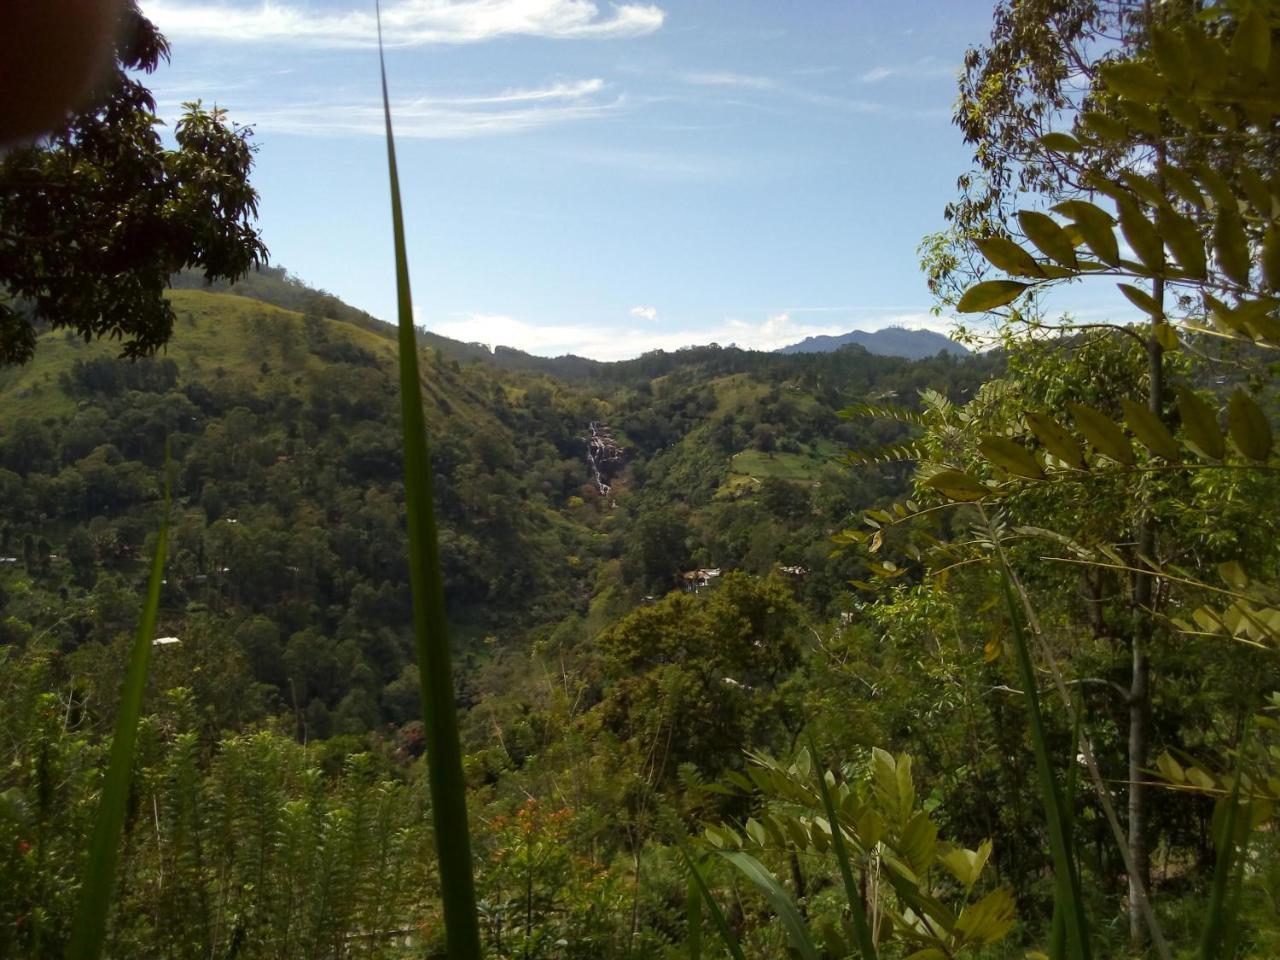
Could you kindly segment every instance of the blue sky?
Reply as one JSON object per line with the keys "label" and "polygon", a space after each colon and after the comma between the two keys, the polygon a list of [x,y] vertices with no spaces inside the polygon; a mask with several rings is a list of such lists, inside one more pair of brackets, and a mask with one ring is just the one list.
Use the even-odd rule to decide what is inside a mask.
{"label": "blue sky", "polygon": [[[508,344],[546,355],[573,352],[606,360],[712,341],[770,350],[810,335],[895,325],[940,327],[914,253],[922,236],[937,229],[969,154],[949,120],[962,53],[987,35],[992,7],[982,0],[751,2],[747,0],[673,0],[657,4],[571,0],[386,0],[384,22],[418,323],[461,340]],[[395,302],[372,5],[341,0],[143,0],[143,9],[173,43],[173,62],[150,79],[164,116],[174,118],[183,100],[198,98],[227,107],[233,119],[255,126],[262,229],[276,263],[376,315],[391,319]]]}

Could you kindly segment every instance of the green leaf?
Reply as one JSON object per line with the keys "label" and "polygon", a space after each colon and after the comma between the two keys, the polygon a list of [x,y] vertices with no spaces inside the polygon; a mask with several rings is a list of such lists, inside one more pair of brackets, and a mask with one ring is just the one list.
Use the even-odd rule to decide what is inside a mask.
{"label": "green leaf", "polygon": [[1131,192],[1156,208],[1165,201],[1165,195],[1163,189],[1151,178],[1131,170],[1123,170],[1118,174]]}
{"label": "green leaf", "polygon": [[1068,134],[1060,132],[1051,132],[1040,137],[1040,143],[1049,150],[1060,153],[1075,153],[1082,149],[1080,142],[1074,137]]}
{"label": "green leaf", "polygon": [[1167,82],[1148,66],[1131,61],[1105,65],[1102,72],[1104,84],[1122,97],[1144,103],[1157,102],[1163,99],[1169,91]]}
{"label": "green leaf", "polygon": [[987,311],[1001,307],[1017,299],[1030,284],[1007,280],[995,280],[981,282],[970,288],[962,295],[957,305],[957,311],[961,313],[971,313]]}
{"label": "green leaf", "polygon": [[1119,219],[1122,233],[1144,266],[1154,273],[1158,274],[1164,271],[1163,243],[1157,230],[1142,212],[1136,202],[1129,200],[1118,202]]}
{"label": "green leaf", "polygon": [[1273,437],[1269,422],[1265,414],[1256,401],[1241,389],[1237,389],[1230,398],[1228,409],[1228,424],[1231,437],[1240,452],[1251,459],[1261,462],[1267,460],[1272,448]]}
{"label": "green leaf", "polygon": [[1022,210],[1017,214],[1020,225],[1028,237],[1046,256],[1070,269],[1076,269],[1078,265],[1074,247],[1069,236],[1055,220],[1047,215],[1036,211]]}
{"label": "green leaf", "polygon": [[735,851],[722,851],[718,854],[735,867],[763,893],[772,906],[775,914],[782,923],[792,946],[803,960],[819,960],[819,955],[811,939],[805,922],[787,893],[773,876],[759,861],[747,854]]}
{"label": "green leaf", "polygon": [[1130,100],[1118,101],[1116,105],[1131,127],[1143,133],[1157,137],[1162,135],[1163,129],[1159,115],[1145,104]]}
{"label": "green leaf", "polygon": [[1233,954],[1223,954],[1222,946],[1234,918],[1226,900],[1227,891],[1233,872],[1233,862],[1242,856],[1242,851],[1237,852],[1237,820],[1240,806],[1239,802],[1245,762],[1244,748],[1248,741],[1247,715],[1241,738],[1241,746],[1230,793],[1220,804],[1221,817],[1214,817],[1221,822],[1221,828],[1216,832],[1217,856],[1201,943],[1200,960],[1231,960]]}
{"label": "green leaf", "polygon": [[1204,210],[1207,206],[1204,196],[1200,191],[1191,175],[1179,166],[1173,165],[1166,165],[1163,169],[1164,178],[1166,182],[1180,198],[1199,210]]}
{"label": "green leaf", "polygon": [[1072,960],[1088,960],[1091,954],[1090,934],[1078,872],[1070,839],[1070,825],[1055,774],[1037,688],[1039,680],[1032,662],[1030,649],[1007,569],[1002,565],[1001,571],[1017,662],[1024,692],[1042,803],[1046,817],[1056,890],[1055,906],[1061,913],[1066,929],[1066,944]]}
{"label": "green leaf", "polygon": [[1157,224],[1166,244],[1173,254],[1183,272],[1194,279],[1201,280],[1206,277],[1206,262],[1205,243],[1199,229],[1192,221],[1176,212],[1166,203],[1162,203],[1157,210]]}
{"label": "green leaf", "polygon": [[1014,275],[1041,278],[1045,275],[1033,257],[1007,237],[994,236],[976,241],[976,245],[985,258],[997,268]]}
{"label": "green leaf", "polygon": [[1206,163],[1198,163],[1193,166],[1197,179],[1209,192],[1217,206],[1235,209],[1235,196],[1227,180],[1213,167]]}
{"label": "green leaf", "polygon": [[1225,452],[1225,441],[1214,410],[1207,404],[1192,390],[1184,388],[1178,391],[1178,408],[1182,423],[1182,429],[1189,445],[1197,454],[1212,459],[1221,460]]}
{"label": "green leaf", "polygon": [[1012,928],[1014,920],[1014,903],[1009,887],[1001,887],[990,892],[976,903],[970,905],[962,912],[956,923],[955,934],[961,942],[981,945],[990,944],[1004,938]]}
{"label": "green leaf", "polygon": [[938,828],[923,810],[912,816],[894,848],[917,876],[924,876],[932,865],[936,857]]}
{"label": "green leaf", "polygon": [[1094,204],[1079,200],[1067,200],[1054,205],[1053,210],[1070,218],[1074,223],[1092,252],[1102,261],[1113,266],[1119,263],[1119,249],[1113,228],[1116,221],[1110,215]]}
{"label": "green leaf", "polygon": [[[824,763],[817,763],[818,773],[817,780],[825,811],[832,828],[832,843],[838,863],[854,930],[854,936],[863,960],[876,960],[877,954],[866,912],[866,904],[854,878],[838,815],[826,780]],[[809,735],[810,752],[816,760],[818,755],[812,731]],[[868,846],[874,845],[874,841],[868,843],[865,837],[862,842]]]}
{"label": "green leaf", "polygon": [[1249,286],[1250,262],[1247,240],[1241,219],[1233,204],[1219,207],[1213,228],[1213,244],[1219,266],[1229,279],[1241,286]]}
{"label": "green leaf", "polygon": [[1128,283],[1118,283],[1117,285],[1120,290],[1131,303],[1157,320],[1164,318],[1164,312],[1161,306],[1152,296],[1142,289]]}
{"label": "green leaf", "polygon": [[1263,273],[1267,286],[1273,291],[1280,291],[1280,230],[1274,222],[1265,231],[1262,252],[1262,261]]}
{"label": "green leaf", "polygon": [[981,439],[978,446],[981,454],[990,461],[1010,473],[1029,479],[1040,479],[1044,474],[1039,462],[1032,453],[1016,442],[1006,437],[990,436]]}
{"label": "green leaf", "polygon": [[1089,111],[1082,114],[1080,118],[1081,125],[1104,144],[1113,145],[1125,142],[1129,137],[1129,132],[1124,123],[1112,116],[1096,111]]}
{"label": "green leaf", "polygon": [[1134,454],[1130,443],[1119,426],[1109,417],[1096,409],[1073,403],[1067,403],[1068,408],[1077,427],[1096,451],[1124,465],[1132,465],[1135,461]]}
{"label": "green leaf", "polygon": [[984,840],[976,851],[957,847],[953,848],[942,858],[942,862],[966,889],[971,889],[980,878],[993,850],[993,846],[990,840]]}
{"label": "green leaf", "polygon": [[1024,417],[1026,424],[1050,453],[1071,467],[1085,468],[1082,446],[1075,436],[1047,415],[1036,412],[1027,412]]}
{"label": "green leaf", "polygon": [[466,805],[466,786],[458,731],[442,572],[434,511],[433,478],[427,441],[402,207],[379,19],[379,54],[390,191],[397,293],[399,374],[410,576],[430,793],[448,956],[454,960],[479,960],[481,953]]}
{"label": "green leaf", "polygon": [[71,960],[94,960],[101,956],[105,940],[108,910],[113,902],[113,890],[123,828],[130,794],[139,722],[150,658],[156,633],[161,587],[168,541],[170,498],[167,476],[169,464],[168,445],[166,440],[164,505],[143,608],[121,693],[105,776],[89,843],[88,853],[74,917],[71,942],[66,955]]}
{"label": "green leaf", "polygon": [[690,874],[689,878],[697,888],[707,906],[712,919],[733,960],[745,960],[739,943],[713,896],[700,870],[691,857],[683,844],[679,844],[677,848],[685,862]]}
{"label": "green leaf", "polygon": [[928,478],[924,483],[949,499],[957,501],[973,501],[981,499],[992,492],[979,481],[962,472],[954,470],[944,470]]}
{"label": "green leaf", "polygon": [[1229,48],[1231,60],[1236,68],[1266,73],[1270,61],[1271,29],[1267,19],[1259,10],[1253,9],[1239,20]]}
{"label": "green leaf", "polygon": [[702,954],[702,897],[696,881],[691,874],[688,880],[686,890],[687,936],[689,951],[689,960],[701,960]]}
{"label": "green leaf", "polygon": [[1126,423],[1137,439],[1153,453],[1171,462],[1179,462],[1179,448],[1171,433],[1155,413],[1146,407],[1128,398],[1122,398],[1121,402]]}

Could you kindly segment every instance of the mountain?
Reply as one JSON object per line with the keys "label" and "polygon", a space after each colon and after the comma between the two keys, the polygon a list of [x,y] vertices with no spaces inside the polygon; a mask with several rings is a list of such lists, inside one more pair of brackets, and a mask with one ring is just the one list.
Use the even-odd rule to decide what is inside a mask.
{"label": "mountain", "polygon": [[831,352],[852,345],[860,346],[875,355],[903,357],[909,359],[921,359],[935,356],[939,351],[964,357],[970,352],[959,344],[940,334],[925,330],[909,330],[899,327],[889,327],[875,331],[851,331],[843,335],[809,337],[798,343],[781,348],[777,352],[786,354]]}

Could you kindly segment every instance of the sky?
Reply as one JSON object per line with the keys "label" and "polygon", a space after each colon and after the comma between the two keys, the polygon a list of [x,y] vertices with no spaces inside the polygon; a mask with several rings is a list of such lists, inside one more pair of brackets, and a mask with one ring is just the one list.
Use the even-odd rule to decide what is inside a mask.
{"label": "sky", "polygon": [[[445,336],[552,356],[569,353],[607,360],[708,342],[771,350],[810,336],[895,325],[947,330],[949,319],[935,316],[915,251],[923,236],[945,227],[942,213],[971,157],[950,119],[962,54],[986,38],[992,13],[988,0],[805,0],[670,0],[661,3],[578,0],[385,0],[383,23],[417,323]],[[373,0],[142,0],[142,8],[172,43],[172,62],[149,78],[162,115],[172,122],[188,99],[225,107],[234,121],[252,126],[258,151],[252,179],[261,196],[259,225],[275,264],[377,316],[394,320],[394,280]]]}

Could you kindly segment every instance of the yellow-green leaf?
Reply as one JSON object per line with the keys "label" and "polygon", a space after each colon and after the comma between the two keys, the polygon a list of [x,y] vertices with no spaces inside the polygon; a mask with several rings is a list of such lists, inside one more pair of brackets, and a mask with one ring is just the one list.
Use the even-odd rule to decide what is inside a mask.
{"label": "yellow-green leaf", "polygon": [[1020,225],[1028,237],[1045,255],[1066,267],[1074,269],[1078,266],[1074,248],[1070,238],[1059,224],[1052,218],[1045,214],[1036,211],[1022,210],[1017,214]]}
{"label": "yellow-green leaf", "polygon": [[1269,66],[1271,42],[1271,29],[1267,18],[1257,9],[1251,11],[1238,21],[1230,46],[1230,56],[1237,69],[1250,69],[1264,74]]}
{"label": "yellow-green leaf", "polygon": [[988,460],[1010,473],[1029,479],[1040,479],[1043,475],[1043,470],[1033,454],[1015,441],[1006,437],[988,436],[979,441],[979,451]]}
{"label": "yellow-green leaf", "polygon": [[1082,446],[1078,440],[1067,430],[1048,416],[1037,412],[1029,412],[1025,414],[1026,424],[1050,453],[1071,467],[1081,468],[1085,466]]}
{"label": "yellow-green leaf", "polygon": [[1121,402],[1124,412],[1125,422],[1140,442],[1154,454],[1172,462],[1177,462],[1179,458],[1179,448],[1171,433],[1159,418],[1150,409],[1127,398],[1122,398]]}
{"label": "yellow-green leaf", "polygon": [[1161,100],[1168,92],[1168,83],[1147,65],[1129,61],[1110,64],[1103,68],[1103,79],[1107,86],[1122,97],[1146,103]]}
{"label": "yellow-green leaf", "polygon": [[989,893],[980,900],[966,907],[957,920],[953,933],[957,940],[964,943],[981,944],[990,944],[1002,939],[1011,930],[1014,920],[1014,902],[1008,887],[1001,887]]}
{"label": "yellow-green leaf", "polygon": [[999,269],[1016,276],[1024,276],[1041,278],[1045,275],[1034,258],[1013,241],[1005,237],[994,236],[976,241],[977,247],[986,259]]}
{"label": "yellow-green leaf", "polygon": [[1090,111],[1081,115],[1080,120],[1082,126],[1099,140],[1106,144],[1115,144],[1120,143],[1128,139],[1129,133],[1123,122],[1109,115],[1095,111]]}
{"label": "yellow-green leaf", "polygon": [[1263,275],[1269,288],[1274,291],[1280,291],[1280,230],[1274,222],[1267,228],[1263,242],[1262,257]]}
{"label": "yellow-green leaf", "polygon": [[1270,424],[1265,414],[1253,398],[1242,390],[1237,389],[1230,398],[1228,409],[1228,422],[1230,434],[1236,446],[1245,456],[1257,461],[1265,461],[1271,452],[1273,439]]}
{"label": "yellow-green leaf", "polygon": [[1173,165],[1167,165],[1163,170],[1166,183],[1171,187],[1178,196],[1196,208],[1202,210],[1206,208],[1206,203],[1203,195],[1195,183],[1194,179],[1183,168]]}
{"label": "yellow-green leaf", "polygon": [[1072,220],[1092,252],[1102,261],[1113,266],[1119,262],[1119,249],[1114,230],[1114,218],[1095,205],[1086,201],[1076,200],[1059,202],[1051,209],[1068,217]]}
{"label": "yellow-green leaf", "polygon": [[1213,230],[1213,243],[1219,266],[1229,279],[1241,286],[1247,286],[1249,282],[1250,262],[1246,237],[1241,219],[1233,204],[1221,206],[1215,219]]}
{"label": "yellow-green leaf", "polygon": [[1204,279],[1206,275],[1206,259],[1204,239],[1196,225],[1189,219],[1179,214],[1167,203],[1162,203],[1157,210],[1157,224],[1166,244],[1185,273],[1195,279]]}
{"label": "yellow-green leaf", "polygon": [[1171,324],[1164,322],[1155,322],[1152,327],[1152,335],[1163,350],[1172,351],[1179,348],[1180,342],[1176,331]]}
{"label": "yellow-green leaf", "polygon": [[1133,464],[1135,459],[1131,445],[1118,424],[1098,410],[1078,404],[1068,403],[1068,408],[1076,425],[1096,451],[1120,463],[1127,465]]}
{"label": "yellow-green leaf", "polygon": [[1006,305],[1016,299],[1030,284],[1007,280],[995,280],[981,282],[970,288],[963,294],[957,305],[957,311],[961,313],[971,313],[987,311]]}
{"label": "yellow-green leaf", "polygon": [[1121,230],[1126,239],[1144,266],[1156,273],[1162,272],[1164,267],[1163,243],[1155,227],[1146,217],[1136,202],[1129,200],[1117,202]]}
{"label": "yellow-green leaf", "polygon": [[1192,390],[1184,388],[1178,391],[1178,409],[1182,423],[1182,429],[1189,446],[1198,454],[1211,459],[1220,460],[1225,452],[1225,441],[1214,410]]}
{"label": "yellow-green leaf", "polygon": [[1082,147],[1076,138],[1068,134],[1060,132],[1051,132],[1041,137],[1040,141],[1043,146],[1052,151],[1062,153],[1073,153],[1079,151]]}
{"label": "yellow-green leaf", "polygon": [[1131,303],[1157,320],[1163,318],[1164,312],[1159,303],[1147,292],[1133,285],[1125,283],[1116,284],[1120,290]]}

